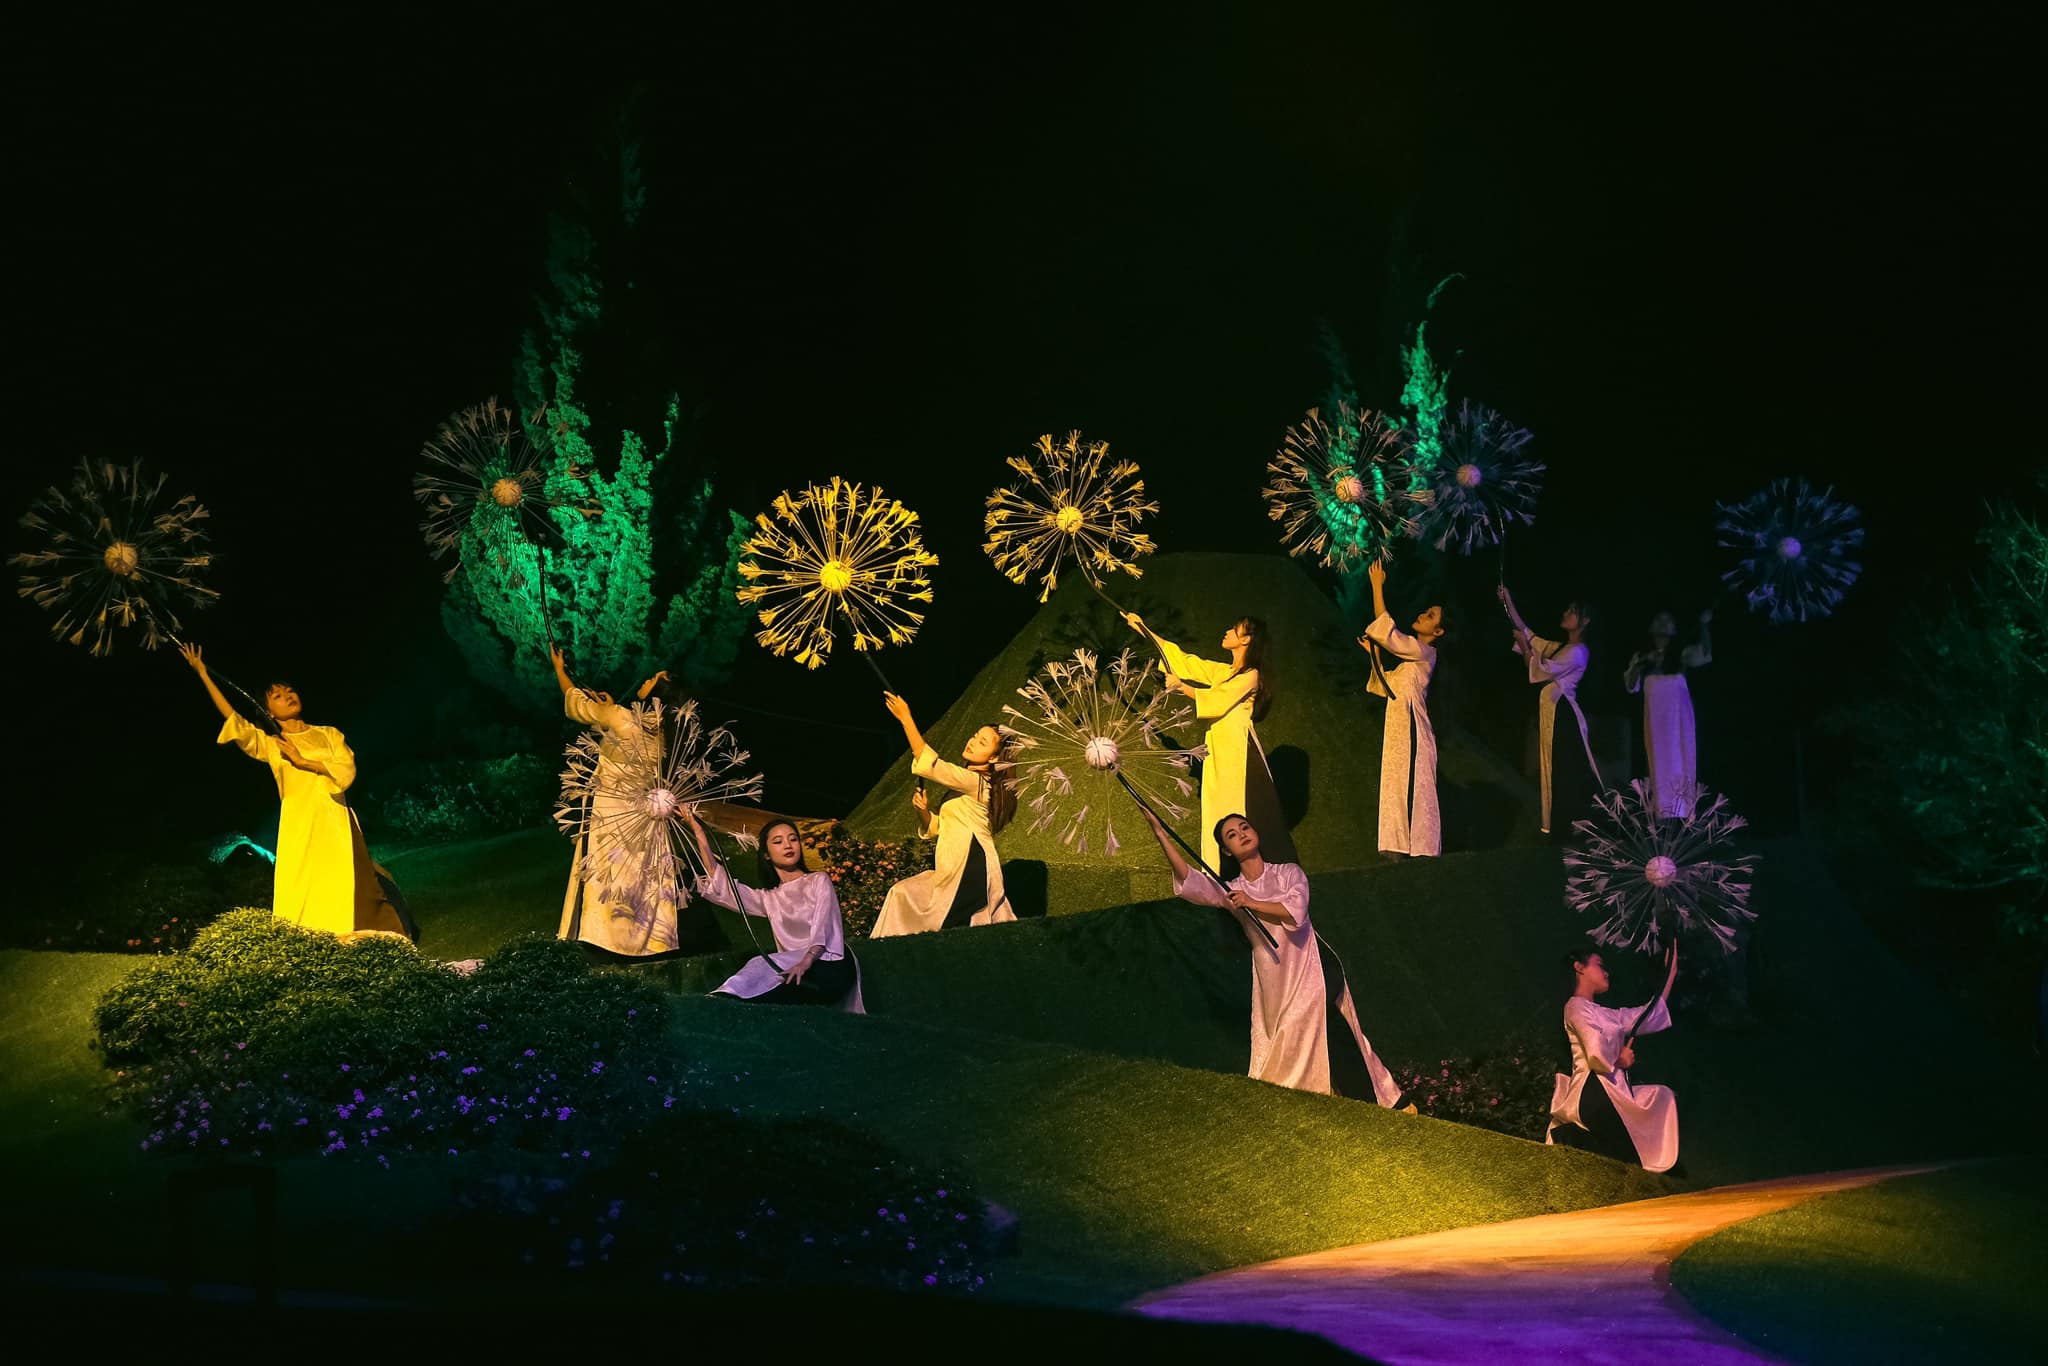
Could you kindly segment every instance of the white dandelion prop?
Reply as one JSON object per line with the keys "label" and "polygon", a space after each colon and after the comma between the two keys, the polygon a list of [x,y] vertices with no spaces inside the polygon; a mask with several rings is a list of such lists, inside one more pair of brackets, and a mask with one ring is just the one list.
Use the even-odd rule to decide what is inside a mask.
{"label": "white dandelion prop", "polygon": [[934,600],[929,572],[939,558],[922,546],[918,515],[877,488],[865,488],[835,476],[829,483],[780,494],[743,545],[738,571],[747,582],[736,591],[739,602],[759,606],[757,641],[778,657],[794,652],[795,661],[815,670],[828,662],[839,623],[851,631],[853,647],[889,687],[871,653],[886,646],[909,644],[925,620],[917,605]]}
{"label": "white dandelion prop", "polygon": [[568,745],[556,818],[559,829],[576,837],[583,852],[580,875],[599,889],[603,904],[628,907],[644,921],[689,902],[688,875],[708,874],[683,814],[706,804],[760,799],[762,775],[744,771],[750,757],[727,728],[703,726],[695,700],[667,709],[658,700],[631,708],[640,733],[608,741],[595,730],[587,730]]}
{"label": "white dandelion prop", "polygon": [[1340,404],[1337,413],[1327,420],[1320,409],[1310,409],[1304,421],[1288,428],[1281,448],[1267,465],[1268,480],[1260,495],[1267,501],[1271,520],[1281,523],[1282,543],[1292,557],[1316,557],[1320,566],[1348,574],[1370,561],[1384,558],[1394,540],[1410,533],[1415,510],[1405,471],[1408,442],[1401,429],[1373,411]]}
{"label": "white dandelion prop", "polygon": [[579,502],[578,470],[554,470],[554,442],[562,429],[544,409],[524,419],[492,398],[450,417],[422,449],[423,468],[414,477],[414,495],[424,511],[421,527],[433,558],[456,557],[444,577],[451,581],[460,568],[467,539],[473,535],[507,566],[515,545],[534,535],[560,537],[549,513]]}
{"label": "white dandelion prop", "polygon": [[1440,432],[1441,456],[1432,469],[1414,471],[1416,483],[1422,486],[1424,510],[1416,520],[1413,533],[1439,550],[1455,549],[1468,557],[1479,545],[1501,546],[1511,524],[1531,525],[1546,466],[1525,455],[1534,434],[1490,409],[1466,399]]}
{"label": "white dandelion prop", "polygon": [[1599,817],[1573,822],[1577,839],[1562,854],[1568,873],[1564,900],[1575,912],[1605,917],[1590,937],[1604,946],[1654,954],[1681,935],[1710,938],[1724,953],[1734,950],[1739,928],[1756,917],[1748,908],[1755,857],[1735,852],[1731,839],[1747,822],[1727,809],[1726,798],[1694,785],[1692,815],[1682,818],[1661,818],[1658,800],[1648,781],[1636,780],[1626,789],[1610,789],[1594,798]]}
{"label": "white dandelion prop", "polygon": [[1007,462],[1021,477],[1012,487],[993,491],[986,501],[985,528],[989,537],[984,547],[997,569],[1013,582],[1022,585],[1035,576],[1041,584],[1041,604],[1056,590],[1061,564],[1071,558],[1100,595],[1103,576],[1117,572],[1140,578],[1143,570],[1136,560],[1156,550],[1149,536],[1138,530],[1146,516],[1159,512],[1159,503],[1147,498],[1138,465],[1127,460],[1108,465],[1108,442],[1084,441],[1077,430],[1061,441],[1041,434],[1030,457],[1013,457]]}
{"label": "white dandelion prop", "polygon": [[9,563],[23,568],[18,593],[53,614],[52,635],[97,657],[110,654],[118,629],[139,627],[143,649],[154,650],[164,643],[179,644],[180,611],[209,607],[219,594],[201,581],[212,560],[201,523],[210,515],[192,494],[166,501],[167,475],[145,478],[139,460],[128,464],[82,460],[67,489],[50,486],[19,522],[40,539],[40,546],[11,556]]}
{"label": "white dandelion prop", "polygon": [[1717,525],[1719,546],[1738,551],[1737,565],[1722,575],[1726,585],[1743,593],[1752,612],[1763,612],[1774,625],[1829,616],[1860,575],[1861,563],[1852,556],[1862,544],[1864,534],[1858,509],[1835,498],[1832,486],[1816,493],[1804,478],[1781,478],[1737,504],[1717,504],[1724,517]]}
{"label": "white dandelion prop", "polygon": [[1192,728],[1192,709],[1173,705],[1174,695],[1156,688],[1156,660],[1139,664],[1126,648],[1102,671],[1095,653],[1078,649],[1069,660],[1051,660],[1018,691],[1029,707],[1004,706],[1014,754],[1012,788],[1032,814],[1032,832],[1058,828],[1060,841],[1083,855],[1089,851],[1090,831],[1101,829],[1103,851],[1112,857],[1121,847],[1111,814],[1117,789],[1126,784],[1139,799],[1181,821],[1188,815],[1195,788],[1191,765],[1204,754],[1202,747],[1168,748],[1163,742]]}

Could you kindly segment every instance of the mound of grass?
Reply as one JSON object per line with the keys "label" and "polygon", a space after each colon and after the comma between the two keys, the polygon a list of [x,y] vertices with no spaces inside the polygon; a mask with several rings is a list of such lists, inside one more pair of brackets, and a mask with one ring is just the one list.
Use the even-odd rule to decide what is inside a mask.
{"label": "mound of grass", "polygon": [[380,857],[402,890],[421,928],[421,947],[445,962],[485,956],[523,935],[555,933],[574,848],[568,839],[550,826],[541,825],[488,838],[420,847]]}
{"label": "mound of grass", "polygon": [[[1260,614],[1274,631],[1276,704],[1259,728],[1305,866],[1323,870],[1377,864],[1376,823],[1384,701],[1365,692],[1365,660],[1337,608],[1294,561],[1269,556],[1182,554],[1161,556],[1121,598],[1160,634],[1195,652],[1221,656],[1214,644],[1233,614]],[[1127,645],[1142,654],[1150,649],[1075,575],[941,715],[934,699],[917,699],[922,728],[935,747],[949,757],[977,726],[1001,718],[1004,704],[1022,705],[1015,692],[1043,663],[1087,647],[1107,661]],[[1119,855],[1082,858],[1059,842],[1057,828],[1033,834],[1022,820],[1001,834],[1005,865],[1042,866],[1043,900],[1016,896],[1022,914],[1066,914],[1165,894],[1154,851],[1134,810],[1125,847]],[[1440,790],[1452,849],[1491,848],[1534,829],[1533,793],[1526,781],[1471,738],[1447,727],[1440,735]],[[913,834],[908,761],[891,768],[847,820],[864,838],[903,837]],[[1191,814],[1180,832],[1192,842],[1197,818]]]}
{"label": "mound of grass", "polygon": [[1673,1266],[1672,1283],[1700,1312],[1757,1346],[1792,1359],[1812,1363],[2023,1360],[2037,1358],[2048,1335],[2048,1309],[2040,1294],[2041,1229],[2048,1226],[2048,1178],[2037,1160],[1979,1165],[1902,1178],[1825,1197],[1736,1225],[1693,1246]]}

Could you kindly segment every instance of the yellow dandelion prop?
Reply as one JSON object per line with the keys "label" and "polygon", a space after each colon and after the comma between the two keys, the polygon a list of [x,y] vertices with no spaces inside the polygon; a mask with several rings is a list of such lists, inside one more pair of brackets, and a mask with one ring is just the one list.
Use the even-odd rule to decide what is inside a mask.
{"label": "yellow dandelion prop", "polygon": [[988,497],[984,528],[990,535],[984,547],[997,568],[1014,583],[1023,584],[1036,575],[1041,585],[1041,604],[1056,590],[1060,566],[1070,556],[1099,594],[1102,574],[1143,575],[1137,558],[1153,553],[1156,547],[1137,527],[1160,506],[1146,497],[1138,465],[1127,460],[1108,465],[1108,442],[1084,441],[1077,430],[1058,442],[1050,434],[1039,436],[1032,455],[1007,461],[1022,478],[1010,488],[998,489]]}

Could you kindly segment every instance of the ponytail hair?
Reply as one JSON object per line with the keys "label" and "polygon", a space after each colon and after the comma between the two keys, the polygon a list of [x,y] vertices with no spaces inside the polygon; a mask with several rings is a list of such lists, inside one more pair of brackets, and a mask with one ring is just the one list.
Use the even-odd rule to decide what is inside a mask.
{"label": "ponytail hair", "polygon": [[1000,833],[1014,817],[1017,807],[1016,795],[1010,784],[1008,772],[1009,755],[1012,738],[1011,733],[998,723],[991,723],[999,736],[999,745],[984,776],[984,789],[991,835]]}

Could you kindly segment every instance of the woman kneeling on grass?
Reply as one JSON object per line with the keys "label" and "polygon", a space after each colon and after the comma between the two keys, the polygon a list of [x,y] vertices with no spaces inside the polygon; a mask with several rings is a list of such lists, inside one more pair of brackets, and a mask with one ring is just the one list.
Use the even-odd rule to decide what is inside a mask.
{"label": "woman kneeling on grass", "polygon": [[[1400,1100],[1400,1090],[1362,1031],[1340,960],[1322,943],[1308,916],[1309,882],[1298,864],[1262,859],[1258,830],[1242,814],[1230,814],[1217,821],[1213,835],[1223,854],[1221,887],[1206,871],[1192,870],[1155,814],[1143,809],[1174,875],[1174,894],[1193,904],[1217,907],[1237,915],[1250,942],[1253,966],[1249,1077],[1296,1089],[1370,1100],[1390,1109]],[[1255,920],[1269,928],[1276,946],[1270,947],[1251,922]]]}
{"label": "woman kneeling on grass", "polygon": [[698,892],[708,900],[745,915],[766,919],[779,949],[753,958],[711,993],[756,1003],[833,1006],[848,1012],[864,1014],[857,960],[847,951],[841,909],[829,874],[804,870],[802,838],[795,824],[786,820],[772,820],[760,834],[760,888],[737,884],[711,848],[709,836],[693,810],[685,807],[684,814],[708,874],[698,880]]}
{"label": "woman kneeling on grass", "polygon": [[1669,1088],[1660,1085],[1632,1086],[1626,1070],[1635,1064],[1632,1036],[1669,1029],[1668,998],[1677,974],[1677,945],[1669,951],[1670,970],[1660,995],[1646,1008],[1620,1009],[1598,1005],[1593,998],[1611,985],[1601,954],[1588,950],[1566,955],[1573,991],[1564,1008],[1564,1022],[1572,1060],[1572,1075],[1557,1074],[1546,1141],[1589,1150],[1622,1162],[1638,1161],[1650,1173],[1672,1170],[1678,1160],[1678,1121],[1675,1096]]}

